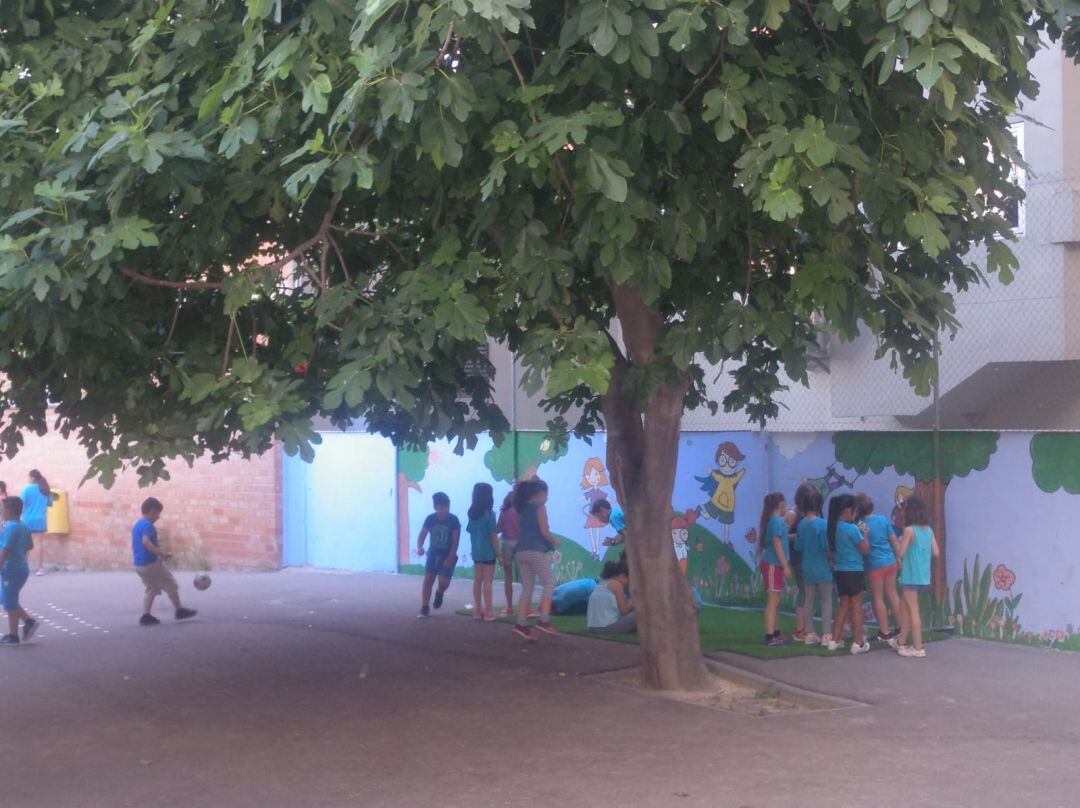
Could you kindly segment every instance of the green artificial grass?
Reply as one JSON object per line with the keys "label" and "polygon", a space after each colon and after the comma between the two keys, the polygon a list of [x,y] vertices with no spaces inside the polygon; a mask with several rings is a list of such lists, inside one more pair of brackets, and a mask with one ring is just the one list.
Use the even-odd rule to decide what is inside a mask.
{"label": "green artificial grass", "polygon": [[[849,653],[850,640],[841,650],[831,652],[819,645],[809,646],[799,643],[781,647],[769,647],[764,644],[763,613],[758,610],[738,610],[713,606],[704,606],[699,617],[699,623],[702,649],[705,653],[732,652],[760,659],[772,659],[801,656],[838,656]],[[638,639],[636,634],[611,635],[589,632],[586,627],[586,618],[582,615],[552,615],[551,622],[563,633],[603,640],[636,644]],[[780,630],[789,637],[794,628],[794,617],[781,615]],[[925,632],[924,640],[928,642],[947,638],[950,634]],[[876,651],[889,648],[888,644],[871,642],[871,650]],[[471,616],[471,610],[458,610],[459,615]],[[512,622],[512,618],[499,618],[504,622]]]}

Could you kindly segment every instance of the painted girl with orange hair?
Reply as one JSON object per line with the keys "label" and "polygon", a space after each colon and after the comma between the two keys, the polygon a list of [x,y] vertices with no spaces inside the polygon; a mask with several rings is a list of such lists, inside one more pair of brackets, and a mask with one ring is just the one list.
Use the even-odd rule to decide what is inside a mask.
{"label": "painted girl with orange hair", "polygon": [[599,560],[601,556],[601,529],[606,524],[591,513],[592,507],[596,501],[608,499],[608,495],[603,489],[609,482],[603,462],[597,457],[590,457],[585,462],[580,486],[583,491],[581,499],[585,504],[582,510],[586,517],[584,526],[587,532],[591,553],[595,559]]}

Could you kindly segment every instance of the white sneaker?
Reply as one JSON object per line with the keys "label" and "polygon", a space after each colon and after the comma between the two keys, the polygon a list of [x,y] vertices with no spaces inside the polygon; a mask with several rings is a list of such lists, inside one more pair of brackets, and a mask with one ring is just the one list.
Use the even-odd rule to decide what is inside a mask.
{"label": "white sneaker", "polygon": [[917,649],[912,646],[901,646],[898,650],[898,652],[901,656],[913,658],[922,658],[926,657],[926,653],[925,649]]}
{"label": "white sneaker", "polygon": [[826,643],[823,643],[826,648],[830,651],[842,650],[844,646],[843,640],[838,642],[831,639]]}
{"label": "white sneaker", "polygon": [[805,636],[804,641],[806,645],[817,645],[821,643],[821,637],[814,633],[810,632]]}
{"label": "white sneaker", "polygon": [[898,641],[897,637],[891,637],[886,640],[888,644],[892,649],[896,650],[899,648]]}
{"label": "white sneaker", "polygon": [[830,634],[826,634],[822,637],[820,642],[822,646],[827,646],[833,642],[833,636]]}
{"label": "white sneaker", "polygon": [[850,651],[851,655],[857,655],[868,652],[871,650],[870,644],[868,642],[864,641],[862,645],[857,645],[853,642]]}

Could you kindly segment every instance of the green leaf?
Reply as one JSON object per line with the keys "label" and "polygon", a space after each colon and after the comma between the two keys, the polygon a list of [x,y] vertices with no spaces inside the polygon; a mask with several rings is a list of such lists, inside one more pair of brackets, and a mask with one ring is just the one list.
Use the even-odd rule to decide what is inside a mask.
{"label": "green leaf", "polygon": [[763,17],[763,21],[766,27],[773,30],[779,29],[783,21],[783,15],[790,11],[790,0],[765,0],[765,8]]}
{"label": "green leaf", "polygon": [[932,211],[910,211],[905,218],[905,228],[908,234],[919,241],[927,255],[934,258],[950,245],[943,231],[941,222]]}
{"label": "green leaf", "polygon": [[286,179],[283,185],[290,198],[304,200],[311,193],[318,181],[330,166],[330,158],[324,158],[316,162],[301,167]]}
{"label": "green leaf", "polygon": [[929,90],[934,86],[946,70],[954,74],[960,74],[960,66],[958,59],[962,56],[962,52],[954,45],[946,43],[935,45],[920,45],[912,49],[909,57],[904,66],[904,72],[916,71],[916,78],[925,90]]}
{"label": "green leaf", "polygon": [[999,281],[1004,284],[1010,284],[1014,278],[1014,273],[1019,267],[1019,262],[1014,253],[1006,243],[999,241],[992,241],[987,248],[987,272],[992,273],[997,273]]}
{"label": "green leaf", "polygon": [[836,156],[837,150],[836,144],[827,136],[824,123],[819,119],[809,116],[805,119],[804,127],[796,131],[794,145],[796,152],[805,154],[815,166],[822,167],[833,161]]}
{"label": "green leaf", "polygon": [[612,160],[590,148],[588,156],[587,173],[589,184],[595,189],[614,202],[624,202],[627,197],[628,188],[626,179],[615,170]]}
{"label": "green leaf", "polygon": [[901,22],[902,27],[910,33],[915,38],[920,39],[926,34],[935,19],[929,9],[923,2],[920,2],[909,10]]}
{"label": "green leaf", "polygon": [[309,111],[321,114],[326,112],[328,107],[328,96],[332,89],[330,78],[324,73],[319,73],[309,82],[305,85],[300,109],[305,112]]}
{"label": "green leaf", "polygon": [[965,29],[958,26],[953,26],[952,31],[953,35],[964,45],[967,50],[981,59],[994,65],[1001,66],[998,60],[988,46],[974,37]]}
{"label": "green leaf", "polygon": [[790,219],[797,218],[803,211],[803,201],[800,195],[794,190],[790,188],[768,188],[763,195],[763,207],[766,213],[775,221],[781,222]]}

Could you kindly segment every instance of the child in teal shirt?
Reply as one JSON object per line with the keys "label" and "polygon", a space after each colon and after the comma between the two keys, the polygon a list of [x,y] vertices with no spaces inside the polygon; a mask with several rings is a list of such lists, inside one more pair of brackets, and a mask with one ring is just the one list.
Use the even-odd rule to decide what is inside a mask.
{"label": "child in teal shirt", "polygon": [[[899,541],[898,556],[902,565],[898,581],[902,588],[901,630],[898,639],[897,651],[901,656],[921,658],[927,656],[922,641],[921,615],[919,608],[919,598],[921,591],[931,583],[931,560],[941,554],[929,521],[926,505],[920,497],[912,496],[907,499],[904,506],[906,527]],[[910,636],[913,646],[906,644]]]}
{"label": "child in teal shirt", "polygon": [[473,488],[472,503],[468,511],[467,531],[470,537],[472,558],[474,566],[474,583],[473,587],[474,607],[474,619],[491,621],[495,620],[493,604],[493,582],[495,567],[499,552],[496,517],[493,511],[493,490],[491,485],[486,483],[477,483]]}
{"label": "child in teal shirt", "polygon": [[19,644],[19,621],[23,621],[23,641],[30,640],[39,625],[21,606],[19,595],[29,576],[28,554],[34,545],[30,529],[21,520],[23,512],[23,501],[18,497],[5,497],[2,503],[5,524],[0,534],[0,599],[8,617],[9,632],[0,639],[0,644],[7,645]]}
{"label": "child in teal shirt", "polygon": [[[823,497],[820,491],[815,490],[805,493],[802,516],[796,531],[795,549],[801,554],[803,576],[807,600],[804,605],[804,617],[806,629],[805,644],[812,645],[819,643],[827,645],[834,639],[831,630],[833,608],[833,574],[830,566],[826,519],[821,517]],[[815,594],[820,602],[822,629],[822,637],[813,631],[813,621]]]}

